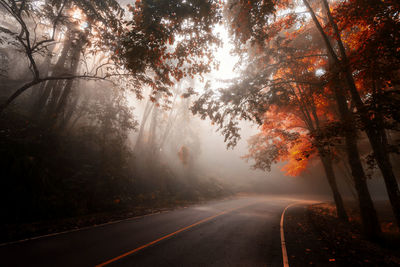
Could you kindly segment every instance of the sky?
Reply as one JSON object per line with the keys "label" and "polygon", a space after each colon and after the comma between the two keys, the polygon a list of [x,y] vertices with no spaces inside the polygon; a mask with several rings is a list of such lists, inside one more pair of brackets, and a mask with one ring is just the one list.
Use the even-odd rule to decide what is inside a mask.
{"label": "sky", "polygon": [[219,48],[215,54],[216,59],[220,62],[219,69],[217,70],[213,70],[211,74],[212,77],[222,79],[230,79],[234,77],[238,76],[238,73],[234,71],[234,65],[238,62],[239,58],[236,56],[231,54],[230,52],[233,48],[233,44],[229,40],[228,32],[226,28],[222,25],[217,25],[214,31],[219,34],[221,39],[223,43],[222,47]]}

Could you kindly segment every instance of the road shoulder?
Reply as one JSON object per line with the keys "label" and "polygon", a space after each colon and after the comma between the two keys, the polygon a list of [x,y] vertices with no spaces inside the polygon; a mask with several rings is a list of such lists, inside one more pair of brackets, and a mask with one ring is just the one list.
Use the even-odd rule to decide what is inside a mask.
{"label": "road shoulder", "polygon": [[287,251],[290,267],[303,266],[400,266],[399,258],[395,256],[395,252],[373,243],[366,240],[360,235],[359,226],[352,224],[343,224],[324,210],[318,205],[300,205],[292,207],[287,210],[285,217],[285,234]]}
{"label": "road shoulder", "polygon": [[290,267],[303,266],[339,266],[335,260],[335,256],[323,243],[322,239],[319,237],[309,219],[307,209],[308,205],[304,204],[293,206],[286,211],[284,225],[284,229],[288,259]]}
{"label": "road shoulder", "polygon": [[234,196],[224,196],[222,197],[196,201],[184,201],[173,203],[148,203],[144,205],[131,206],[127,208],[110,212],[95,213],[81,216],[51,220],[33,222],[16,224],[0,224],[0,246],[16,243],[29,240],[71,232],[120,222],[125,220],[129,220],[142,217],[186,208],[213,202],[234,199]]}

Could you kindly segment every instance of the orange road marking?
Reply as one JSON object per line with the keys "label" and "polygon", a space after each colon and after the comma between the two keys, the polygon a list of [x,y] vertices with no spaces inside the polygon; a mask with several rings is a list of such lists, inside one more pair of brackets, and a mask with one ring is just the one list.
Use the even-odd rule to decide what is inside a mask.
{"label": "orange road marking", "polygon": [[215,218],[233,211],[253,205],[258,203],[262,201],[259,201],[254,203],[237,208],[231,209],[206,218],[190,225],[180,229],[172,233],[166,235],[162,237],[148,243],[132,250],[118,256],[100,264],[96,265],[96,267],[102,267],[119,260],[127,256],[137,252],[161,241],[175,235],[184,231],[198,225],[211,220]]}

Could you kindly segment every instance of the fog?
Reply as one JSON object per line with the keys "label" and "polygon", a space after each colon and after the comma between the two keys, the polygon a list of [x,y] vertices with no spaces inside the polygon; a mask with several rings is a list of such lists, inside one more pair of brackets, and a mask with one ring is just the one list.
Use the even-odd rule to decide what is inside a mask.
{"label": "fog", "polygon": [[[153,18],[153,5],[125,6],[131,1],[120,1],[122,8],[116,4],[104,7],[98,2],[69,1],[66,7],[42,1],[35,1],[23,12],[9,12],[5,5],[1,6],[0,56],[0,98],[2,102],[0,113],[3,175],[1,201],[11,223],[75,216],[140,206],[165,206],[231,196],[240,193],[256,194],[313,195],[332,200],[332,189],[326,178],[335,174],[339,190],[345,199],[358,199],[353,175],[364,166],[367,173],[360,181],[368,183],[373,198],[386,198],[386,190],[376,164],[379,158],[371,159],[374,154],[364,129],[355,128],[352,135],[343,135],[342,122],[329,82],[329,63],[322,39],[312,25],[310,15],[299,15],[298,20],[274,35],[272,44],[259,43],[236,25],[236,8],[220,10],[209,8],[204,13],[180,10],[181,5],[157,7],[161,17]],[[346,148],[350,138],[353,142],[359,168],[349,164]],[[278,14],[278,21],[289,12],[307,13],[304,6],[290,7]],[[165,12],[164,8],[177,8],[188,16],[182,20]],[[234,147],[226,148],[239,129],[240,139]],[[293,74],[310,80],[293,86]],[[282,38],[292,35],[296,36],[287,43],[296,47],[283,47]],[[318,60],[306,60],[314,50],[319,51]],[[102,11],[94,15],[86,5]],[[248,143],[255,135],[262,143]],[[283,56],[296,59],[288,65]],[[292,55],[290,51],[301,51],[306,54]],[[363,96],[368,105],[371,93]],[[352,101],[344,99],[344,108]],[[387,120],[395,121],[397,113]]]}
{"label": "fog", "polygon": [[[189,138],[196,140],[196,150],[192,153],[192,148],[188,146],[189,153],[192,158],[191,167],[186,166],[179,158],[179,151],[180,147],[187,144],[178,133],[182,130],[182,125],[175,124],[162,149],[161,154],[162,161],[168,162],[169,167],[173,167],[173,171],[180,175],[192,175],[204,179],[213,178],[223,183],[226,187],[235,192],[241,192],[265,194],[308,194],[326,196],[330,196],[329,187],[323,176],[323,171],[316,161],[310,169],[310,170],[298,177],[294,177],[286,176],[281,169],[285,163],[280,163],[274,166],[270,172],[266,172],[251,168],[251,160],[248,162],[242,157],[248,153],[248,147],[247,140],[259,131],[259,126],[253,123],[244,121],[240,123],[241,132],[241,138],[237,145],[233,148],[227,148],[223,135],[218,131],[218,127],[212,124],[209,119],[202,120],[197,116],[193,116],[189,110],[179,112],[186,112],[187,119],[185,127],[189,127],[191,130]],[[136,118],[142,118],[144,109],[146,105],[146,101],[141,101],[133,100],[132,105],[135,106],[135,114]],[[137,142],[138,132],[131,132],[129,141],[132,146]],[[158,110],[165,115],[159,115],[162,117],[170,113],[170,109]],[[198,87],[196,91],[202,91],[204,84],[199,83]],[[217,76],[221,71],[216,71],[217,74],[212,74],[208,77]],[[186,173],[188,168],[190,168],[190,174]],[[347,184],[343,184],[344,189],[346,190]],[[346,192],[348,196],[351,197],[350,192]],[[167,147],[173,143],[173,147]],[[178,99],[177,103],[183,100]]]}

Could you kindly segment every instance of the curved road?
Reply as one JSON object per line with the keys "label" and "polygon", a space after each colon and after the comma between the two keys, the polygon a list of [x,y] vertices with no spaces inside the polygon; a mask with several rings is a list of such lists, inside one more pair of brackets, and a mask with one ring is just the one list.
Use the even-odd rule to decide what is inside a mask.
{"label": "curved road", "polygon": [[52,236],[6,245],[0,246],[0,266],[175,266],[282,266],[282,256],[280,238],[279,225],[282,212],[287,205],[296,201],[281,197],[242,197],[234,199],[210,202],[205,204],[158,214],[125,220],[123,221]]}

